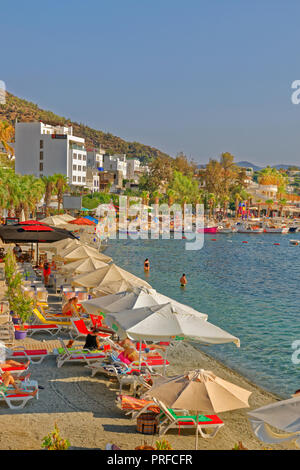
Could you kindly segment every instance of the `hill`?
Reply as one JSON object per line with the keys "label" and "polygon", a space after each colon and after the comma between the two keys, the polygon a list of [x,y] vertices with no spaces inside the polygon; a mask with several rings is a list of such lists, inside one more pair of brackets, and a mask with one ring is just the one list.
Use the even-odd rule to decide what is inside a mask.
{"label": "hill", "polygon": [[85,138],[87,145],[97,147],[101,144],[109,153],[126,153],[129,158],[134,157],[145,163],[156,157],[164,156],[168,155],[153,147],[136,142],[128,142],[110,133],[106,133],[100,130],[97,130],[80,123],[75,122],[68,118],[57,115],[51,111],[41,109],[38,105],[23,99],[21,99],[7,92],[6,100],[6,104],[0,107],[0,119],[9,121],[13,126],[16,119],[23,122],[42,121],[45,123],[53,125],[73,125],[73,130],[75,135]]}
{"label": "hill", "polygon": [[254,171],[258,171],[262,169],[264,167],[260,167],[248,161],[241,161],[236,163],[237,166],[245,168],[253,168]]}

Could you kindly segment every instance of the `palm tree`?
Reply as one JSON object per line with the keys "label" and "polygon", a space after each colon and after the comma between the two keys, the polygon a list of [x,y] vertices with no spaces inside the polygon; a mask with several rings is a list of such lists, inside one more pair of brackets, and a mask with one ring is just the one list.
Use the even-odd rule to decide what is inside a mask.
{"label": "palm tree", "polygon": [[283,198],[279,200],[280,210],[280,217],[282,217],[283,212],[283,208],[287,203],[287,199]]}
{"label": "palm tree", "polygon": [[175,192],[172,188],[168,189],[167,193],[168,199],[168,203],[169,207],[173,205],[174,200]]}
{"label": "palm tree", "polygon": [[49,214],[49,207],[51,202],[51,198],[53,194],[55,189],[56,179],[54,176],[43,176],[42,179],[45,185],[45,196],[46,212],[46,216],[50,215]]}
{"label": "palm tree", "polygon": [[66,191],[68,188],[68,179],[65,175],[61,174],[54,174],[55,182],[55,187],[57,194],[58,207],[58,211],[60,211],[60,208],[63,202],[63,196]]}
{"label": "palm tree", "polygon": [[159,204],[160,196],[161,198],[161,193],[157,190],[153,192],[152,195],[154,198],[154,204],[158,205]]}
{"label": "palm tree", "polygon": [[268,209],[267,210],[267,217],[271,216],[270,215],[270,212],[272,208],[272,206],[274,202],[272,199],[269,199],[265,201],[265,205],[266,204]]}

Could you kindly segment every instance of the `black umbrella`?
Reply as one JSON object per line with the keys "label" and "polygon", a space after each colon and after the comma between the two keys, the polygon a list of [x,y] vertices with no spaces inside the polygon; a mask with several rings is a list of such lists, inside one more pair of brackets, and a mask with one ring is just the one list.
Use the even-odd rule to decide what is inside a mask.
{"label": "black umbrella", "polygon": [[49,243],[57,241],[68,238],[76,238],[73,233],[64,229],[48,226],[48,225],[36,222],[37,223],[29,223],[12,225],[4,226],[0,226],[0,237],[4,243],[37,243],[37,265],[38,263],[38,243]]}

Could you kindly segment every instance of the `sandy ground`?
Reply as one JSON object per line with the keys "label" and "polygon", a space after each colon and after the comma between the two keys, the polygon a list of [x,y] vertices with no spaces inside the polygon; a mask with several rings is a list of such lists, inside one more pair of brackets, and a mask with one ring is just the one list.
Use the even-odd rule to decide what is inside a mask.
{"label": "sandy ground", "polygon": [[[99,374],[92,378],[89,370],[80,364],[66,364],[58,369],[56,365],[55,356],[51,355],[40,364],[30,366],[31,378],[36,380],[45,388],[39,392],[39,399],[33,399],[28,402],[23,410],[10,410],[5,403],[0,402],[0,449],[36,449],[40,449],[43,437],[52,431],[56,422],[63,437],[69,439],[72,449],[104,449],[108,442],[116,444],[123,449],[133,449],[145,441],[150,445],[154,443],[158,436],[144,436],[136,432],[136,422],[127,417],[116,405],[115,401],[118,390],[117,383]],[[169,376],[197,368],[211,370],[221,377],[252,391],[250,399],[250,410],[275,401],[279,398],[263,390],[202,352],[185,343],[181,343],[170,349],[168,357],[172,365],[168,369]],[[243,445],[250,449],[262,449],[266,447],[253,434],[246,414],[249,409],[219,414],[225,424],[213,439],[199,439],[199,449],[231,449],[237,442],[242,441]],[[193,430],[181,430],[180,436],[175,428],[169,431],[166,437],[174,449],[190,450],[194,449],[195,435]],[[25,343],[38,346],[42,339],[50,351],[54,343],[45,334],[25,339]],[[294,444],[272,446],[273,449],[295,449]],[[57,299],[53,294],[49,299],[54,309],[58,307]],[[0,284],[0,300],[4,289]]]}

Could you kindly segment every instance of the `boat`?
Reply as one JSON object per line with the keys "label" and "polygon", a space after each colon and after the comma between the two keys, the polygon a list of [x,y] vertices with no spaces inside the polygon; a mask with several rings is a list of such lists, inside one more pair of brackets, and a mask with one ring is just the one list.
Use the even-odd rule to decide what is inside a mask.
{"label": "boat", "polygon": [[267,226],[264,228],[264,232],[267,233],[278,233],[285,234],[289,232],[289,228],[285,226],[284,227],[274,226]]}
{"label": "boat", "polygon": [[217,233],[218,229],[218,226],[208,226],[201,228],[197,229],[197,233]]}
{"label": "boat", "polygon": [[291,239],[289,240],[290,244],[295,245],[299,245],[300,244],[300,240],[293,240]]}
{"label": "boat", "polygon": [[264,232],[264,228],[257,225],[253,225],[245,223],[236,223],[237,233],[246,233],[255,234],[262,233]]}
{"label": "boat", "polygon": [[218,233],[222,233],[226,234],[231,233],[235,233],[237,230],[238,229],[234,226],[232,226],[228,223],[218,226],[217,234]]}

